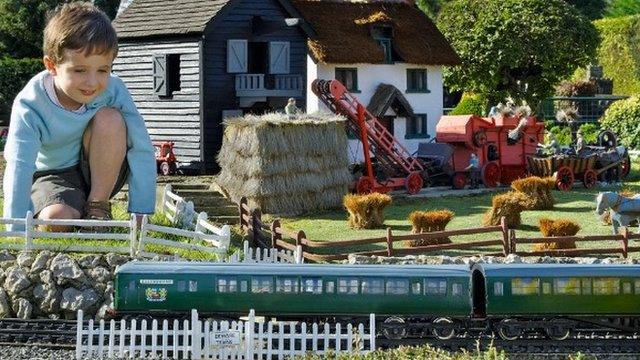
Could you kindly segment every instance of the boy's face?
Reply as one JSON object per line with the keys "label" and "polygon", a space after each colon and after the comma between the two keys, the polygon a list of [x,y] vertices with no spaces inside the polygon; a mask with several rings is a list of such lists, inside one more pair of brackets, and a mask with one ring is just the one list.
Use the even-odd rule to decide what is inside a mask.
{"label": "boy's face", "polygon": [[108,52],[104,54],[93,54],[86,56],[83,48],[79,50],[65,50],[62,62],[55,64],[51,58],[45,56],[43,60],[46,68],[53,77],[56,90],[56,94],[62,106],[71,110],[76,110],[83,104],[88,103],[103,92],[107,87],[114,57],[112,53]]}

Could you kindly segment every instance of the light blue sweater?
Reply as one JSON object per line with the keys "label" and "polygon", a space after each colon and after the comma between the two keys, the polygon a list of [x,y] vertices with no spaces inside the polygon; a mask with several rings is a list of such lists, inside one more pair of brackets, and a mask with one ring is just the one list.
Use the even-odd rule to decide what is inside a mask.
{"label": "light blue sweater", "polygon": [[3,218],[24,218],[28,210],[34,211],[30,196],[34,172],[67,168],[78,164],[83,133],[89,122],[100,108],[107,106],[118,109],[123,115],[127,128],[127,159],[130,170],[128,178],[129,190],[129,213],[154,213],[156,194],[156,166],[154,150],[143,120],[122,80],[115,75],[111,75],[107,89],[90,103],[86,104],[87,111],[81,114],[74,113],[53,103],[47,95],[44,85],[44,79],[47,72],[43,71],[32,78],[17,96],[13,104],[8,137],[4,152],[6,163],[3,185],[4,199]]}

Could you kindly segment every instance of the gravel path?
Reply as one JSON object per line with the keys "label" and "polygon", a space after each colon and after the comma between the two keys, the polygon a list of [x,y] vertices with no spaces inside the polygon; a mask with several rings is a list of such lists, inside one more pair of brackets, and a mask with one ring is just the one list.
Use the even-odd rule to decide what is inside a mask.
{"label": "gravel path", "polygon": [[2,346],[0,349],[0,359],[5,360],[67,360],[75,359],[75,350],[70,350],[48,349],[28,346],[20,347]]}

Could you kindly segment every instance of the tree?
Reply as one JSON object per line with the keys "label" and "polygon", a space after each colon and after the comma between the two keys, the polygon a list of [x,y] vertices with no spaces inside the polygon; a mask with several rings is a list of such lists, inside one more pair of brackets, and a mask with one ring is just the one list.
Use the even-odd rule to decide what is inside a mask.
{"label": "tree", "polygon": [[416,3],[419,8],[432,19],[436,19],[443,5],[450,0],[417,0]]}
{"label": "tree", "polygon": [[110,19],[114,19],[117,13],[118,8],[120,3],[120,0],[93,0],[94,5],[101,9],[101,10],[105,12]]}
{"label": "tree", "polygon": [[42,34],[45,24],[45,17],[47,12],[63,1],[57,0],[0,0],[0,57],[5,56],[9,56],[15,58],[42,57]]}
{"label": "tree", "polygon": [[492,105],[510,96],[517,100],[526,100],[534,109],[541,100],[552,94],[554,85],[571,74],[577,67],[587,65],[594,58],[599,41],[598,34],[593,24],[563,0],[454,0],[444,6],[438,18],[438,26],[460,56],[463,64],[445,70],[445,82],[453,90],[485,94]]}
{"label": "tree", "polygon": [[606,17],[619,17],[640,14],[640,1],[636,0],[609,0],[609,3],[606,9]]}
{"label": "tree", "polygon": [[607,4],[607,0],[564,0],[568,3],[572,5],[578,9],[584,16],[591,20],[599,19],[603,17]]}

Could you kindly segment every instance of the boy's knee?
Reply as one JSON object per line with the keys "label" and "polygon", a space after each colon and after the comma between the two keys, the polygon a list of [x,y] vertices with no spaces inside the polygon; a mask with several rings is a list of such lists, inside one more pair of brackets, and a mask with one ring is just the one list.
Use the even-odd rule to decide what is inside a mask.
{"label": "boy's knee", "polygon": [[122,115],[118,109],[105,107],[99,110],[95,115],[92,121],[91,128],[92,126],[92,131],[120,131],[126,129],[124,119]]}
{"label": "boy's knee", "polygon": [[[80,213],[72,207],[66,205],[60,204],[55,204],[45,207],[38,215],[38,219],[44,220],[61,219],[75,219],[80,218]],[[48,231],[59,232],[70,231],[74,228],[72,226],[58,225],[48,225],[43,228]]]}

